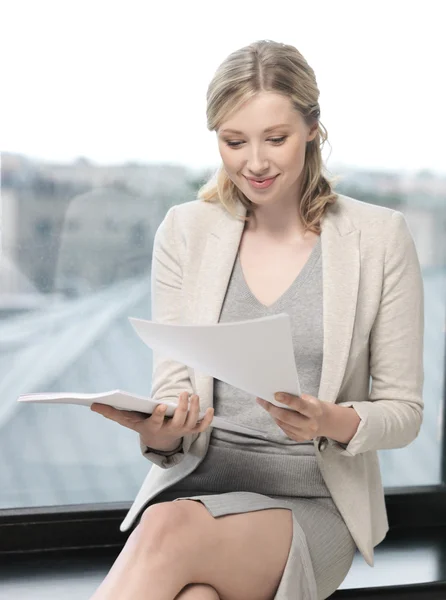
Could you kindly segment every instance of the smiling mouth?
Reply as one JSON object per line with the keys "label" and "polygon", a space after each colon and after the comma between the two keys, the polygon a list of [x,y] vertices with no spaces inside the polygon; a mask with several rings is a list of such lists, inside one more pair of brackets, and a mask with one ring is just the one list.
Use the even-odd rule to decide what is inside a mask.
{"label": "smiling mouth", "polygon": [[259,180],[261,181],[250,178],[246,178],[251,188],[257,191],[270,189],[274,184],[278,176],[279,175],[273,176],[275,177]]}
{"label": "smiling mouth", "polygon": [[278,175],[270,177],[264,178],[258,178],[260,179],[249,177],[245,177],[250,181],[255,181],[261,183],[265,181],[268,181],[273,179]]}

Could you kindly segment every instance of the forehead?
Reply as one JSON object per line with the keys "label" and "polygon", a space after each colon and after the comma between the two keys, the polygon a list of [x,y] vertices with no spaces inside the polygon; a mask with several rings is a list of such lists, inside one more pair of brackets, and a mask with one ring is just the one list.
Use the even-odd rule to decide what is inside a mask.
{"label": "forehead", "polygon": [[296,126],[302,119],[300,113],[294,109],[290,100],[286,97],[276,93],[270,92],[261,92],[249,100],[236,111],[221,123],[219,130],[222,132],[227,129],[231,129],[238,132],[263,131],[269,129],[278,124],[285,124],[291,126]]}

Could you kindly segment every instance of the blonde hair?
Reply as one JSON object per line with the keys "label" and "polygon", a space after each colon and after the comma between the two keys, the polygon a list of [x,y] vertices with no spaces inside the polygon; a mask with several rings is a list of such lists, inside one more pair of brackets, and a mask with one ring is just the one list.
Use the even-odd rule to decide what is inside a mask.
{"label": "blonde hair", "polygon": [[[319,93],[314,72],[299,51],[293,46],[275,42],[270,40],[260,40],[231,53],[218,68],[208,87],[207,94],[207,126],[210,131],[214,131],[247,101],[261,91],[275,92],[289,98],[293,106],[303,117],[307,125],[311,126],[318,122],[317,133],[314,139],[307,143],[302,179],[302,194],[299,208],[302,221],[306,229],[319,233],[321,219],[328,205],[334,203],[337,196],[331,187],[335,180],[329,180],[323,173],[324,167],[321,152],[323,145],[327,139],[327,131],[320,121]],[[246,196],[230,179],[222,164],[206,183],[198,191],[198,198],[207,202],[219,201],[235,217],[238,200],[246,207],[248,215],[252,204]]]}

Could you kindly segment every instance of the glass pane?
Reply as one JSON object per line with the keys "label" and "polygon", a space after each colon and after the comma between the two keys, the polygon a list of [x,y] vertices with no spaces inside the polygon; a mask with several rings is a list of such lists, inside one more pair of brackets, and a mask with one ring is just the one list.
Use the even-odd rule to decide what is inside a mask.
{"label": "glass pane", "polygon": [[[114,180],[118,170],[100,169],[84,161],[64,166],[25,161],[21,157],[3,154],[3,253],[1,267],[2,301],[0,327],[1,350],[0,373],[1,402],[0,407],[0,454],[5,457],[0,466],[0,507],[7,507],[109,501],[131,499],[150,464],[140,455],[137,434],[79,406],[16,404],[16,398],[23,393],[64,391],[92,393],[120,389],[143,395],[149,395],[151,379],[151,352],[142,344],[128,321],[128,316],[150,318],[150,265],[154,231],[170,205],[183,201],[190,186],[187,170],[172,167],[154,192],[150,182],[157,179],[165,167],[121,167],[118,184]],[[138,189],[134,183],[139,173],[144,175],[147,187]]]}
{"label": "glass pane", "polygon": [[[2,76],[11,92],[2,96],[1,200],[2,222],[0,281],[0,508],[132,500],[151,464],[140,455],[137,435],[79,406],[17,405],[16,398],[24,392],[99,392],[117,388],[148,395],[151,381],[151,353],[136,336],[127,317],[150,317],[150,264],[154,232],[170,206],[194,199],[197,189],[220,162],[215,136],[205,129],[206,88],[218,64],[232,51],[256,39],[273,39],[296,45],[315,69],[321,94],[321,120],[327,127],[331,146],[323,150],[331,172],[345,177],[337,189],[354,197],[404,211],[420,252],[426,293],[425,418],[419,439],[407,449],[380,453],[385,486],[438,483],[441,448],[441,409],[444,373],[444,322],[446,310],[446,178],[440,129],[444,128],[444,113],[436,110],[434,127],[425,125],[424,105],[443,106],[442,20],[433,7],[425,13],[405,7],[405,26],[402,30],[400,12],[389,4],[384,22],[378,10],[364,21],[352,12],[346,19],[335,3],[328,3],[315,36],[313,8],[300,6],[300,20],[284,20],[282,10],[265,18],[255,2],[236,3],[237,21],[233,11],[219,12],[219,27],[205,31],[200,20],[191,20],[188,5],[176,7],[176,21],[189,26],[171,32],[167,45],[164,23],[172,23],[170,6],[158,6],[148,34],[144,3],[127,11],[107,4],[107,28],[102,7],[90,3],[87,14],[76,2],[50,3],[43,1],[27,7],[26,23],[19,3],[8,4]],[[422,30],[430,32],[421,44],[413,44],[413,30],[419,41]],[[332,38],[334,28],[337,33],[329,52],[321,40]],[[414,87],[414,68],[424,80]],[[294,15],[295,1],[287,5]]]}

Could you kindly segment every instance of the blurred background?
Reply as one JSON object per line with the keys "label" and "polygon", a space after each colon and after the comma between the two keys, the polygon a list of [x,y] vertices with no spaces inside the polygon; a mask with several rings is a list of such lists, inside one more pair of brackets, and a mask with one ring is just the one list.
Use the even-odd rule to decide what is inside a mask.
{"label": "blurred background", "polygon": [[201,2],[156,5],[148,2],[16,1],[3,4],[1,101],[0,412],[0,508],[6,508],[132,500],[151,464],[140,455],[137,435],[79,406],[17,405],[18,395],[33,392],[100,392],[117,388],[148,396],[151,382],[151,353],[133,332],[127,317],[150,318],[150,270],[153,236],[169,207],[194,199],[198,188],[220,164],[215,133],[206,130],[206,88],[216,68],[229,53],[257,39],[271,39],[297,46],[315,71],[320,90],[321,120],[330,135],[324,154],[329,175],[340,176],[337,192],[403,211],[417,245],[425,286],[425,418],[419,438],[407,448],[379,453],[385,487],[440,484],[443,441],[446,290],[446,165],[444,146],[446,92],[444,82],[443,2],[276,2],[226,2],[213,12]]}

